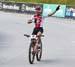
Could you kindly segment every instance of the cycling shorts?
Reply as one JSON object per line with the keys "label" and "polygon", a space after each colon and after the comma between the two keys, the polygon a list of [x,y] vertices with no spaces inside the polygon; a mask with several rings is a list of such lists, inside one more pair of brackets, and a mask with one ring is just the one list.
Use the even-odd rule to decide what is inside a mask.
{"label": "cycling shorts", "polygon": [[43,27],[35,27],[32,33],[32,35],[37,35],[38,31],[39,32],[43,33]]}

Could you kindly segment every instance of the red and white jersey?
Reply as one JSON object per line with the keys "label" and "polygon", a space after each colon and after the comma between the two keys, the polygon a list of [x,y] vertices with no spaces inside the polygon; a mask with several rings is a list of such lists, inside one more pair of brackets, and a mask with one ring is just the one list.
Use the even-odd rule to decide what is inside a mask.
{"label": "red and white jersey", "polygon": [[43,22],[46,17],[49,17],[47,16],[41,16],[36,14],[34,15],[33,15],[31,19],[33,20],[31,21],[35,23],[35,27],[43,27]]}

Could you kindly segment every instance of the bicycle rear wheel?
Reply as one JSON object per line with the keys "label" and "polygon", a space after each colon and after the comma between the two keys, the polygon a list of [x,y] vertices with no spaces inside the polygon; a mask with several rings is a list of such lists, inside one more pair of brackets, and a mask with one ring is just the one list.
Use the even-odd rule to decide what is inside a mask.
{"label": "bicycle rear wheel", "polygon": [[38,51],[36,55],[37,62],[38,61],[40,61],[42,56],[42,43],[41,41],[38,45],[37,49]]}
{"label": "bicycle rear wheel", "polygon": [[33,64],[35,56],[35,53],[33,53],[33,43],[31,43],[29,47],[29,63],[32,64]]}

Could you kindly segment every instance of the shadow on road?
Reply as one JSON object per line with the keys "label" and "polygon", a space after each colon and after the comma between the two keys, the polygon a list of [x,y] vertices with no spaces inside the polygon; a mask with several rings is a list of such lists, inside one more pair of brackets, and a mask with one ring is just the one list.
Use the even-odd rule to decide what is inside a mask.
{"label": "shadow on road", "polygon": [[61,63],[63,61],[60,59],[44,59],[46,60],[41,60],[40,63],[47,64],[54,64]]}

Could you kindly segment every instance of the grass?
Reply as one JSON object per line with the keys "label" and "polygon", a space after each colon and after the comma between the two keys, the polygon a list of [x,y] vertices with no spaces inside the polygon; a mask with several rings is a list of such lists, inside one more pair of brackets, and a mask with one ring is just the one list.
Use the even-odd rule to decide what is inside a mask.
{"label": "grass", "polygon": [[75,0],[6,0],[8,1],[21,2],[27,2],[40,3],[45,3],[56,4],[60,4],[71,5],[75,5]]}

